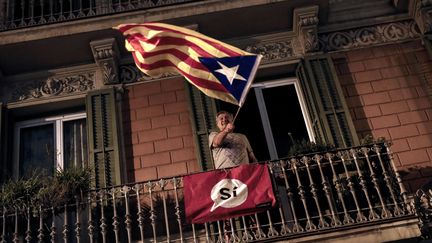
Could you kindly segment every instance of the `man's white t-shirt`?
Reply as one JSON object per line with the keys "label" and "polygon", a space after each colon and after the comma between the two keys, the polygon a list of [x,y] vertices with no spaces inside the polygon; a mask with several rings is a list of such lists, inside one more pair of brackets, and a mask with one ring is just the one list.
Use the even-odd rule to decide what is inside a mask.
{"label": "man's white t-shirt", "polygon": [[250,144],[246,136],[242,134],[238,133],[228,133],[224,139],[220,147],[212,147],[213,139],[218,133],[213,131],[209,136],[209,146],[212,152],[214,160],[215,165],[215,169],[219,169],[224,168],[236,166],[242,164],[249,164],[249,158],[248,154],[252,151]]}

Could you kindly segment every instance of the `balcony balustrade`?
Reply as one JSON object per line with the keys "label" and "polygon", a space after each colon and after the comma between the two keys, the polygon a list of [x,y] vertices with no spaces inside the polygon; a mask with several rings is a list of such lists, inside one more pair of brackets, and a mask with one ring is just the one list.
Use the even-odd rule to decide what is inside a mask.
{"label": "balcony balustrade", "polygon": [[0,31],[4,31],[14,29],[48,24],[92,17],[138,10],[155,8],[160,7],[191,2],[195,2],[198,0],[92,0],[88,1],[80,0],[5,0],[5,8],[0,8],[0,23]]}
{"label": "balcony balustrade", "polygon": [[342,232],[346,229],[399,221],[409,218],[416,218],[413,204],[409,202],[399,174],[395,169],[390,148],[385,144],[374,144],[366,146],[341,149],[266,162],[270,171],[278,203],[275,207],[253,215],[202,224],[186,224],[185,219],[182,176],[154,181],[140,182],[108,188],[93,190],[82,195],[77,195],[75,203],[56,208],[29,207],[19,208],[3,208],[0,214],[0,242],[18,242],[49,241],[56,242],[62,239],[66,242],[198,242],[229,242],[273,241],[297,238],[329,232]]}

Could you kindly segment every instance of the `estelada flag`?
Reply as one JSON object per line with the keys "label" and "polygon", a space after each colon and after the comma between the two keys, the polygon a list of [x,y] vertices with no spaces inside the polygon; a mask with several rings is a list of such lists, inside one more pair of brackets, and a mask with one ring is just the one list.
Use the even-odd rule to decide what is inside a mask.
{"label": "estelada flag", "polygon": [[202,223],[230,218],[246,215],[261,211],[275,205],[276,202],[268,169],[266,165],[262,164],[246,164],[231,169],[210,171],[203,173],[188,175],[183,177],[184,187],[184,199],[186,219],[187,223]]}
{"label": "estelada flag", "polygon": [[126,38],[125,45],[126,49],[131,52],[136,65],[141,71],[150,76],[158,76],[162,74],[175,72],[182,75],[192,84],[208,96],[238,105],[242,106],[253,80],[262,56],[244,51],[240,49],[192,30],[172,25],[161,23],[151,23],[135,24],[132,23],[128,24],[122,24],[114,28],[122,32]]}

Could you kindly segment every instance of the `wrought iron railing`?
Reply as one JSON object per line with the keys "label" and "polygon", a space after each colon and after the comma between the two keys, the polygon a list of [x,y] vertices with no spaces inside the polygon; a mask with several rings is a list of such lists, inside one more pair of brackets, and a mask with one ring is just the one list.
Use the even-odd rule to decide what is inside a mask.
{"label": "wrought iron railing", "polygon": [[428,240],[432,239],[432,189],[430,183],[427,187],[421,188],[417,190],[414,196],[414,199],[416,206],[415,205],[416,213],[420,219],[419,223],[419,227],[423,238]]}
{"label": "wrought iron railing", "polygon": [[292,238],[349,228],[400,220],[415,214],[407,200],[406,193],[399,175],[394,166],[390,148],[385,144],[375,144],[366,146],[342,149],[267,162],[272,178],[278,201],[277,206],[262,213],[203,224],[186,224],[184,214],[182,177],[178,177],[137,183],[91,191],[84,197],[77,195],[76,202],[59,208],[3,208],[0,214],[0,238],[1,242],[34,241],[57,241],[62,238],[67,242],[137,242],[184,241],[193,242],[254,241]]}
{"label": "wrought iron railing", "polygon": [[200,0],[88,0],[2,0],[0,3],[4,2],[4,8],[0,8],[0,31],[2,31],[14,29],[67,21],[91,17],[137,10],[147,9],[190,2],[196,2]]}

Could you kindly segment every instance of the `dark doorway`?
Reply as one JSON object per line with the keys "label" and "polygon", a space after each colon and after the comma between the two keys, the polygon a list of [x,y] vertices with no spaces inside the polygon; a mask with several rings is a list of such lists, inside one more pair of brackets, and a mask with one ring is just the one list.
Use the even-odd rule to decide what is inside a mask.
{"label": "dark doorway", "polygon": [[[247,97],[245,102],[238,115],[235,122],[236,132],[244,133],[248,137],[252,147],[259,161],[268,160],[272,160],[288,156],[288,152],[294,141],[307,140],[313,140],[310,130],[307,126],[308,122],[307,113],[304,108],[298,85],[294,79],[286,79],[276,81],[260,83],[253,85]],[[221,102],[220,109],[228,110],[234,114],[237,112],[237,107]]]}

